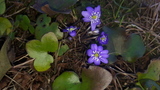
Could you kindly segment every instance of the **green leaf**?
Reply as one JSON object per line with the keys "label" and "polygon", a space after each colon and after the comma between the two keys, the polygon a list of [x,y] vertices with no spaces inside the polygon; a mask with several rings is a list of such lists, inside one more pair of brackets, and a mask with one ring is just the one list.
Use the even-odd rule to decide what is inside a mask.
{"label": "green leaf", "polygon": [[3,35],[8,35],[11,31],[12,25],[8,19],[1,17],[0,18],[0,37]]}
{"label": "green leaf", "polygon": [[4,13],[6,9],[5,0],[0,0],[0,7],[1,5],[0,11],[0,15]]}
{"label": "green leaf", "polygon": [[78,0],[36,0],[35,3],[34,8],[41,12],[44,12],[40,9],[45,5],[48,4],[50,8],[54,11],[64,13],[69,14],[71,10],[70,9],[71,6],[75,4]]}
{"label": "green leaf", "polygon": [[4,43],[0,51],[0,69],[1,67],[0,72],[0,81],[2,79],[5,74],[11,67],[8,56],[8,47],[9,45],[8,44],[10,40],[9,41],[9,37]]}
{"label": "green leaf", "polygon": [[159,60],[155,60],[151,61],[151,62],[148,66],[147,71],[144,73],[137,73],[138,76],[138,80],[145,79],[150,79],[155,81],[159,80],[160,72],[160,60],[158,59]]}
{"label": "green leaf", "polygon": [[132,62],[136,61],[136,60],[144,55],[145,51],[145,47],[143,42],[140,36],[135,34],[131,34],[129,38],[128,39],[128,40],[125,45],[124,47],[125,47],[124,51],[122,55],[126,61]]}
{"label": "green leaf", "polygon": [[89,69],[85,69],[85,67],[82,71],[81,78],[82,76],[82,82],[80,82],[78,75],[73,72],[68,72],[70,71],[62,73],[60,76],[55,79],[52,85],[52,90],[103,90],[109,85],[112,80],[112,76],[109,72],[102,68],[97,66],[90,66]]}
{"label": "green leaf", "polygon": [[160,90],[160,85],[158,85],[155,81],[148,79],[143,79],[141,80],[140,81],[140,82],[144,90]]}
{"label": "green leaf", "polygon": [[68,12],[69,14],[70,10],[69,8],[77,2],[79,0],[47,0],[49,5],[51,9],[57,12],[63,12],[67,13]]}
{"label": "green leaf", "polygon": [[62,73],[61,75],[56,78],[56,81],[55,79],[53,85],[52,83],[53,90],[69,90],[70,87],[71,89],[73,85],[80,83],[78,75],[76,73],[69,71]]}
{"label": "green leaf", "polygon": [[64,54],[69,48],[67,44],[63,45],[62,45],[59,50],[58,56],[60,56]]}
{"label": "green leaf", "polygon": [[34,33],[34,29],[32,25],[30,23],[30,18],[29,20],[28,16],[24,15],[18,15],[17,14],[16,19],[15,25],[18,26],[24,30],[29,30],[31,34],[32,33],[33,34]]}
{"label": "green leaf", "polygon": [[26,45],[26,49],[30,57],[35,58],[34,65],[35,69],[40,72],[48,70],[50,68],[50,64],[54,62],[52,61],[54,61],[52,56],[47,53],[50,52],[55,52],[58,48],[58,42],[57,38],[54,33],[50,32],[46,34],[42,37],[41,41],[37,40],[33,40],[29,41]]}
{"label": "green leaf", "polygon": [[78,0],[36,0],[34,5],[33,6],[35,9],[41,12],[43,12],[41,8],[45,5],[48,4],[50,8],[54,11],[62,13],[69,14],[71,10],[70,11],[70,7],[74,5]]}
{"label": "green leaf", "polygon": [[58,39],[62,39],[63,35],[62,31],[61,33],[60,30],[58,28],[58,23],[55,22],[51,23],[51,24],[50,26],[51,18],[46,15],[47,14],[43,14],[39,16],[36,23],[37,23],[37,26],[35,32],[35,37],[40,40],[43,35],[49,32],[52,32],[56,34],[54,35],[56,35]]}
{"label": "green leaf", "polygon": [[107,45],[106,44],[107,48],[105,49],[109,50],[110,55],[108,59],[110,64],[111,63],[112,63],[116,61],[117,59],[116,60],[116,55],[121,55],[122,54],[124,50],[124,46],[126,38],[125,34],[125,30],[121,28],[111,28],[111,29],[107,27],[103,27],[103,30],[108,36],[109,41]]}
{"label": "green leaf", "polygon": [[111,29],[107,27],[103,27],[103,30],[108,36],[109,41],[107,45],[104,46],[108,47],[105,49],[109,50],[109,53],[110,55],[108,59],[110,64],[111,63],[112,63],[116,61],[116,57],[117,55],[121,55],[125,61],[132,62],[136,61],[138,58],[142,57],[145,52],[145,48],[144,44],[139,35],[133,34],[132,34],[127,37],[127,36],[124,29],[122,28],[111,28]]}

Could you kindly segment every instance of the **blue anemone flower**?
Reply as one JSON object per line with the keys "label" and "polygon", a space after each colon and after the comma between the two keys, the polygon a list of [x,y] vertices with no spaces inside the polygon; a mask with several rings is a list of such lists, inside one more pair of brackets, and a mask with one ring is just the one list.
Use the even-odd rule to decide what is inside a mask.
{"label": "blue anemone flower", "polygon": [[63,29],[63,32],[68,32],[70,36],[74,37],[75,35],[76,37],[76,31],[75,30],[79,29],[75,26],[69,26],[71,27],[67,27],[66,29]]}
{"label": "blue anemone flower", "polygon": [[106,35],[103,31],[101,34],[97,39],[100,44],[103,45],[108,43],[108,38],[107,33]]}
{"label": "blue anemone flower", "polygon": [[81,14],[85,17],[83,18],[84,22],[91,22],[91,30],[95,30],[96,26],[100,24],[101,24],[100,18],[101,14],[100,7],[99,5],[93,9],[92,7],[87,7],[86,10],[88,11],[82,11],[82,13]]}
{"label": "blue anemone flower", "polygon": [[102,62],[106,64],[108,63],[107,57],[108,59],[109,56],[108,52],[110,51],[107,50],[103,50],[103,47],[101,46],[97,46],[97,44],[91,44],[91,49],[88,49],[87,51],[87,55],[91,58],[88,59],[88,63],[94,63],[96,65],[100,65],[100,62]]}

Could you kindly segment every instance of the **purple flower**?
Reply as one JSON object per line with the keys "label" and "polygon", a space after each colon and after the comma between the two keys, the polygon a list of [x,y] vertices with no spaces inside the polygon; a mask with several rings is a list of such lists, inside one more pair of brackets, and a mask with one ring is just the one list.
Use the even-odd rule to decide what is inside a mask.
{"label": "purple flower", "polygon": [[105,59],[109,57],[108,52],[108,50],[103,50],[103,47],[101,46],[97,46],[97,44],[91,44],[91,49],[88,49],[87,51],[87,55],[91,57],[88,59],[88,63],[93,63],[93,61],[95,65],[100,65],[100,62],[102,62],[106,64],[109,62],[107,61],[109,60]]}
{"label": "purple flower", "polygon": [[101,24],[100,19],[101,14],[100,7],[101,6],[98,6],[93,9],[92,7],[87,7],[86,10],[88,11],[82,11],[82,15],[84,16],[83,20],[85,21],[83,22],[91,22],[91,30],[95,30],[96,26],[100,24]]}
{"label": "purple flower", "polygon": [[101,45],[109,43],[108,42],[108,38],[107,33],[106,35],[103,31],[101,34],[97,39],[98,41]]}
{"label": "purple flower", "polygon": [[66,29],[63,29],[63,32],[68,32],[70,36],[74,37],[75,35],[76,37],[76,31],[75,30],[79,29],[75,26],[69,26],[71,27],[67,27]]}

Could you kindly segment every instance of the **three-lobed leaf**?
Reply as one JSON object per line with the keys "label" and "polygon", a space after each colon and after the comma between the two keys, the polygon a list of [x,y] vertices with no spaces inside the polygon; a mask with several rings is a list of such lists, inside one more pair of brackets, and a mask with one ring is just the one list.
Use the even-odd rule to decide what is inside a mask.
{"label": "three-lobed leaf", "polygon": [[54,33],[50,32],[46,34],[42,37],[41,41],[37,40],[33,40],[29,41],[26,45],[26,49],[30,57],[35,58],[34,65],[35,69],[40,72],[42,71],[46,71],[47,70],[51,67],[50,64],[53,63],[54,60],[52,56],[47,53],[50,52],[55,52],[58,48],[58,42],[57,38]]}
{"label": "three-lobed leaf", "polygon": [[159,60],[154,60],[149,63],[151,64],[149,64],[146,72],[144,73],[137,73],[138,77],[138,80],[143,79],[150,79],[155,81],[159,80],[160,72],[160,60],[158,59]]}
{"label": "three-lobed leaf", "polygon": [[96,66],[91,66],[87,69],[83,68],[81,76],[82,78],[82,82],[80,82],[78,75],[73,72],[68,71],[63,73],[58,77],[55,80],[52,85],[52,89],[55,90],[103,90],[109,85],[112,80],[112,75],[106,70],[100,67]]}
{"label": "three-lobed leaf", "polygon": [[159,85],[154,81],[158,81],[159,80],[160,72],[160,60],[159,59],[157,60],[152,60],[148,66],[148,67],[146,71],[147,72],[142,73],[138,72],[137,74],[138,78],[138,82],[136,84],[142,88],[144,90],[146,90],[148,88],[150,90],[158,90],[154,88],[159,88],[160,86],[160,85]]}
{"label": "three-lobed leaf", "polygon": [[58,23],[54,22],[50,24],[51,20],[52,19],[45,14],[43,14],[39,16],[36,23],[37,25],[36,29],[35,30],[35,37],[40,40],[43,35],[49,32],[54,32],[54,33],[57,37],[58,39],[62,39],[63,35],[62,31],[61,33],[60,30],[58,28]]}
{"label": "three-lobed leaf", "polygon": [[123,58],[125,60],[129,62],[133,62],[137,60],[138,58],[142,57],[145,52],[145,47],[143,42],[140,36],[135,34],[132,34],[127,37],[127,36],[124,29],[122,28],[113,28],[111,29],[107,27],[103,27],[103,30],[108,36],[109,41],[107,45],[106,44],[107,48],[105,49],[109,50],[110,55],[108,59],[110,63],[112,63],[116,61],[116,57],[117,55],[121,55]]}
{"label": "three-lobed leaf", "polygon": [[31,34],[32,33],[33,35],[34,31],[34,27],[30,24],[30,20],[27,15],[18,15],[17,14],[16,19],[15,25],[18,27],[22,28],[24,30],[29,30]]}

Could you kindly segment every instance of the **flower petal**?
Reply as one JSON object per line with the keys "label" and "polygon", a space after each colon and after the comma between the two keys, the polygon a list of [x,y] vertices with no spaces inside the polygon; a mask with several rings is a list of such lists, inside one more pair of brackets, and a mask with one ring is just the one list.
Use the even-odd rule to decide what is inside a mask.
{"label": "flower petal", "polygon": [[108,50],[104,50],[99,53],[101,54],[108,54],[109,51]]}
{"label": "flower petal", "polygon": [[91,56],[88,60],[88,63],[93,63],[94,62],[94,58],[92,57]]}
{"label": "flower petal", "polygon": [[91,21],[91,29],[92,31],[95,30],[95,29],[98,24],[97,22],[93,23]]}
{"label": "flower petal", "polygon": [[93,50],[89,49],[88,51],[87,49],[87,55],[90,56],[92,55]]}
{"label": "flower petal", "polygon": [[68,32],[68,30],[67,29],[63,29],[63,32]]}
{"label": "flower petal", "polygon": [[102,51],[103,49],[103,47],[102,46],[98,46],[98,51]]}
{"label": "flower petal", "polygon": [[100,60],[98,59],[96,60],[94,60],[94,64],[96,65],[100,65]]}
{"label": "flower petal", "polygon": [[97,51],[97,44],[91,44],[91,49]]}
{"label": "flower petal", "polygon": [[110,56],[107,54],[101,54],[99,55],[103,58],[108,58]]}
{"label": "flower petal", "polygon": [[89,13],[91,13],[95,10],[91,7],[88,7],[86,8]]}
{"label": "flower petal", "polygon": [[90,22],[91,21],[90,18],[87,17],[82,19],[84,20],[82,21],[86,22]]}
{"label": "flower petal", "polygon": [[96,6],[98,7],[95,7],[95,10],[94,8],[95,12],[100,12],[100,5]]}
{"label": "flower petal", "polygon": [[108,60],[105,58],[100,58],[100,61],[106,64],[108,63]]}
{"label": "flower petal", "polygon": [[76,31],[73,31],[69,33],[71,37],[72,35],[72,37],[76,36]]}
{"label": "flower petal", "polygon": [[82,11],[82,13],[81,14],[85,17],[89,17],[90,15],[90,13],[86,11]]}

